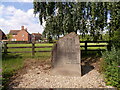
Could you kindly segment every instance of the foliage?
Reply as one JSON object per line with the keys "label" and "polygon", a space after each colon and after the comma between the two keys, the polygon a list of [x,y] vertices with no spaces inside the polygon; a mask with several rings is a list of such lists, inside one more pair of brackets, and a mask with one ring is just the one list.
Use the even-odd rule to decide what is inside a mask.
{"label": "foliage", "polygon": [[113,44],[116,48],[120,48],[120,28],[116,31],[115,31],[114,35],[115,34],[112,40],[113,40]]}
{"label": "foliage", "polygon": [[109,7],[108,7],[110,14],[110,21],[108,27],[109,33],[111,37],[109,38],[112,39],[115,35],[115,31],[119,31],[120,29],[120,23],[119,25],[120,19],[119,20],[120,16],[120,8],[119,10],[120,6],[120,2],[115,2],[113,3],[109,3]]}
{"label": "foliage", "polygon": [[102,40],[105,41],[109,41],[109,33],[107,32],[104,34],[102,34]]}
{"label": "foliage", "polygon": [[[93,37],[89,35],[84,35],[84,37],[81,35],[79,35],[80,41],[94,41],[95,40],[94,37]],[[102,34],[102,39],[100,38],[96,40],[99,41],[108,41],[109,40],[108,35],[104,34],[106,35]]]}
{"label": "foliage", "polygon": [[52,37],[50,35],[48,38],[49,43],[53,43]]}
{"label": "foliage", "polygon": [[109,53],[109,51],[104,52],[103,54],[103,58],[104,60],[102,64],[103,64],[102,67],[105,77],[105,82],[106,80],[107,85],[116,86],[114,87],[120,88],[120,49],[118,50],[115,49],[115,47],[112,47],[112,49]]}
{"label": "foliage", "polygon": [[40,13],[39,14],[39,19],[42,25],[44,19],[46,21],[46,25],[43,34],[50,35],[51,35],[57,39],[58,39],[60,35],[64,35],[70,32],[74,32],[78,33],[79,32],[84,38],[84,36],[89,34],[93,39],[94,41],[102,38],[103,30],[105,33],[107,29],[108,33],[110,36],[109,41],[114,35],[114,31],[118,30],[119,26],[120,10],[120,2],[37,2],[37,0],[34,0],[34,14]]}
{"label": "foliage", "polygon": [[10,40],[12,37],[12,35],[11,34],[7,34],[7,38],[10,42]]}

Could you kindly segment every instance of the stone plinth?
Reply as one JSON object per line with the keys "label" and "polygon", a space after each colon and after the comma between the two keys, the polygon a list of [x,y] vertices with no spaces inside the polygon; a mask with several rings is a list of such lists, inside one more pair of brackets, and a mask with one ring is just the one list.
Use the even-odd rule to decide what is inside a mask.
{"label": "stone plinth", "polygon": [[56,74],[60,75],[75,76],[81,76],[81,60],[80,47],[79,36],[73,32],[69,34],[68,34],[65,36],[59,39],[56,43],[53,48],[52,55],[52,67],[53,65],[52,73],[56,75]]}

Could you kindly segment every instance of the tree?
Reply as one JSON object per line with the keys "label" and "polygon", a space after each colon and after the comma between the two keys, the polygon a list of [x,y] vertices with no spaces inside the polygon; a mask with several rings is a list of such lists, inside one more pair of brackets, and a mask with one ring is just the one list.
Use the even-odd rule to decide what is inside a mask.
{"label": "tree", "polygon": [[13,37],[12,36],[11,34],[7,34],[6,36],[9,41],[11,41],[9,40]]}
{"label": "tree", "polygon": [[[38,2],[34,1],[34,14],[39,13],[39,18],[42,25],[43,19],[47,21],[44,33],[51,35],[53,37],[59,38],[60,35],[64,35],[68,33],[73,32],[80,33],[82,37],[86,37],[84,36],[89,35],[94,38],[93,39],[93,40],[97,40],[102,39],[102,35],[103,31],[106,31],[106,27],[108,29],[110,37],[114,36],[114,32],[117,27],[119,27],[118,23],[119,21],[119,15],[120,11],[119,10],[120,4],[118,1],[117,3],[111,2],[113,3],[105,2]],[[111,19],[109,23],[108,20],[108,19]],[[55,12],[57,9],[57,13]],[[110,17],[107,16],[110,15]],[[117,16],[116,18],[114,17]],[[112,26],[113,25],[115,26]]]}

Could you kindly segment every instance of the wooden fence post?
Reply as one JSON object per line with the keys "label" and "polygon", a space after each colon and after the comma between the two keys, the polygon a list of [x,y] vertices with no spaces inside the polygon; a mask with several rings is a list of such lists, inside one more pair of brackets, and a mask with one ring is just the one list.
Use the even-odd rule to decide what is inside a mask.
{"label": "wooden fence post", "polygon": [[87,41],[85,41],[85,52],[87,55]]}
{"label": "wooden fence post", "polygon": [[7,54],[7,48],[8,50],[7,44],[9,43],[5,42],[4,45],[4,54]]}
{"label": "wooden fence post", "polygon": [[32,56],[36,55],[35,54],[35,44],[36,43],[32,42]]}
{"label": "wooden fence post", "polygon": [[110,39],[107,46],[107,50],[110,51],[111,51],[112,43],[112,41]]}

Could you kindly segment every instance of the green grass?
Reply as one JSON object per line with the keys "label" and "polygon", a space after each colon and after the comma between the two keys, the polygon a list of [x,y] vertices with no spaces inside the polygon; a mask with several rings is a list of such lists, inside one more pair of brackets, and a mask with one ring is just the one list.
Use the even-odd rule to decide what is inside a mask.
{"label": "green grass", "polygon": [[40,59],[42,60],[46,60],[50,58],[51,54],[47,52],[45,53],[36,53],[34,58],[33,56],[32,58],[31,53],[17,54],[11,54],[3,55],[2,62],[2,73],[3,79],[2,77],[3,83],[3,88],[6,88],[8,83],[9,83],[10,79],[10,77],[14,75],[15,74],[17,70],[21,69],[24,65],[24,61],[27,59],[27,60],[33,58],[37,60],[41,60]]}
{"label": "green grass", "polygon": [[[27,51],[32,51],[32,48],[18,48],[14,49],[12,48],[8,48],[8,52],[14,52]],[[44,56],[44,58],[47,57],[47,58],[50,57],[51,53],[50,55],[50,52],[46,53],[48,52],[42,53],[44,52],[37,52],[36,54],[35,52],[35,57],[43,58]],[[27,46],[32,47],[32,44],[8,44],[8,47],[24,47],[22,46],[27,47],[29,47]],[[35,48],[35,51],[50,51],[53,49],[51,48]],[[17,54],[23,57],[32,57],[32,54],[30,53],[19,53]],[[53,44],[47,43],[43,44],[45,43],[41,44],[35,44],[35,46],[53,46]],[[100,49],[106,49],[106,47],[89,47],[87,48],[91,50]],[[107,45],[107,43],[88,43],[88,46],[91,45]],[[84,47],[81,47],[81,50],[84,50]],[[80,43],[80,45],[84,45],[84,43]]]}
{"label": "green grass", "polygon": [[[32,48],[16,48],[17,49],[12,48],[8,48],[8,52],[13,52],[26,51],[32,51]],[[50,57],[51,53],[49,52],[44,52],[46,53],[41,52],[37,52],[36,54],[35,52],[35,57],[43,58],[48,57],[46,58]],[[22,46],[26,47],[30,46],[30,47],[33,45],[31,44],[8,44],[8,47],[24,47]],[[19,56],[23,57],[27,57],[31,58],[32,56],[32,54],[30,53],[18,53]],[[53,49],[51,48],[35,48],[35,51],[50,51]],[[35,46],[53,46],[53,44],[45,43],[46,44],[42,43],[44,44],[35,44]],[[91,45],[107,45],[107,43],[88,43],[88,46]],[[106,47],[89,47],[87,48],[92,50],[97,49],[106,49]],[[81,47],[81,50],[84,50],[84,47]],[[80,43],[80,45],[84,45],[84,43]]]}
{"label": "green grass", "polygon": [[[3,81],[3,85],[5,86],[7,82],[8,82],[10,77],[15,74],[16,71],[23,67],[24,63],[24,60],[27,58],[39,58],[43,60],[45,60],[49,58],[50,58],[51,54],[50,52],[40,53],[39,52],[34,54],[36,55],[33,57],[32,57],[31,53],[18,53],[14,54],[10,53],[6,55],[3,54],[2,57],[3,57],[2,60],[2,71],[3,79],[2,77]],[[17,49],[9,48],[8,51],[9,52],[25,51],[31,51],[31,48],[24,48],[26,49],[19,48]],[[8,47],[19,47],[26,46],[24,47],[31,46],[33,45],[29,44],[8,44]],[[46,44],[36,44],[36,46],[51,46],[54,44],[49,44],[50,43]],[[35,49],[36,51],[41,50],[51,50],[51,48],[39,48]]]}
{"label": "green grass", "polygon": [[[24,46],[29,47],[27,46],[32,46],[32,44],[8,44],[8,47],[20,47]],[[8,51],[31,51],[32,49],[31,48],[27,48],[23,49],[19,48],[21,49],[8,49]],[[91,45],[107,45],[107,43],[88,43],[88,46]],[[35,44],[35,46],[53,46],[53,44],[45,43],[47,44]],[[89,50],[90,49],[106,49],[106,47],[88,47]],[[51,48],[36,48],[36,50],[51,50]],[[84,43],[80,43],[80,45],[86,45]],[[84,47],[83,47],[80,49],[84,49]]]}
{"label": "green grass", "polygon": [[[32,46],[32,44],[8,44],[8,47],[14,47],[17,46],[15,47],[23,46],[27,46],[25,47],[30,46]],[[35,44],[35,46],[53,46],[53,44],[47,43],[42,43],[44,44],[40,43],[42,44]]]}
{"label": "green grass", "polygon": [[[36,54],[35,52],[35,57],[43,58],[50,57],[50,52],[44,52],[46,53],[41,52],[37,52]],[[9,52],[13,52],[26,51],[32,51],[32,48],[16,48],[18,49],[9,48],[8,51]],[[8,44],[8,48],[9,47],[24,47],[22,46],[27,47],[29,46],[32,47],[32,44]],[[49,51],[53,48],[35,48],[35,51]],[[32,54],[30,53],[18,53],[20,56],[25,57],[32,57]],[[53,46],[53,44],[45,43],[47,44],[35,44],[35,46]]]}
{"label": "green grass", "polygon": [[24,59],[20,56],[16,54],[10,54],[4,55],[3,53],[3,55],[2,58],[3,56],[2,61],[2,73],[3,79],[2,77],[3,83],[2,81],[3,85],[4,87],[8,82],[11,76],[14,75],[17,70],[23,67],[23,63]]}

